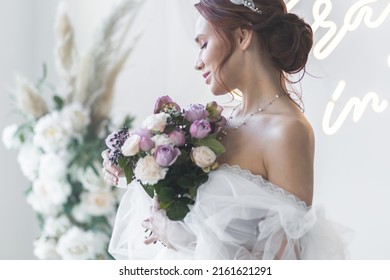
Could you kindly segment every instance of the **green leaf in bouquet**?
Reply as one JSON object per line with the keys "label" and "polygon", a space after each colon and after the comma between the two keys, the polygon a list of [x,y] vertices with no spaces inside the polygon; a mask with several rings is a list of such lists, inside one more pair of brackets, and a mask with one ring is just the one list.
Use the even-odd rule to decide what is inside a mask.
{"label": "green leaf in bouquet", "polygon": [[179,156],[176,160],[175,165],[181,165],[186,163],[188,159],[189,154],[186,150],[182,149],[180,149],[181,154]]}
{"label": "green leaf in bouquet", "polygon": [[178,200],[188,205],[189,204],[194,204],[194,200],[191,198],[187,196],[182,196],[184,197],[180,197]]}
{"label": "green leaf in bouquet", "polygon": [[61,110],[63,108],[64,104],[64,100],[60,97],[56,95],[54,96],[53,97],[55,105],[55,107],[57,110]]}
{"label": "green leaf in bouquet", "polygon": [[132,169],[131,162],[124,157],[120,157],[118,161],[119,168],[120,166],[124,172],[126,179],[127,184],[128,184],[133,180],[134,176],[133,167]]}
{"label": "green leaf in bouquet", "polygon": [[146,193],[152,198],[154,197],[155,193],[155,191],[153,185],[143,185],[143,187]]}
{"label": "green leaf in bouquet", "polygon": [[176,221],[178,220],[182,220],[190,210],[186,203],[183,202],[179,200],[175,200],[177,201],[172,202],[166,210],[166,214],[170,220]]}
{"label": "green leaf in bouquet", "polygon": [[178,186],[184,189],[187,189],[191,187],[192,186],[194,186],[194,182],[192,177],[191,174],[187,174],[182,176],[176,182]]}
{"label": "green leaf in bouquet", "polygon": [[175,193],[173,189],[168,187],[165,187],[161,188],[157,191],[156,189],[156,193],[158,197],[160,204],[167,204],[171,203],[174,199],[175,197]]}
{"label": "green leaf in bouquet", "polygon": [[189,193],[192,199],[195,199],[197,192],[199,186],[192,186],[188,188]]}
{"label": "green leaf in bouquet", "polygon": [[223,145],[216,139],[212,136],[208,136],[208,137],[201,139],[197,140],[194,144],[196,147],[205,146],[209,147],[216,155],[219,155],[225,152],[225,149]]}

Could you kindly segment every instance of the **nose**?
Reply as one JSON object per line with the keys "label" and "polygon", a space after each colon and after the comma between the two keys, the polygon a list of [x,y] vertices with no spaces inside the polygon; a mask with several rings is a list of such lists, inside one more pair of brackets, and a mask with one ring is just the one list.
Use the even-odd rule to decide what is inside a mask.
{"label": "nose", "polygon": [[200,56],[199,56],[197,60],[196,61],[194,66],[195,70],[202,70],[204,66],[204,64]]}

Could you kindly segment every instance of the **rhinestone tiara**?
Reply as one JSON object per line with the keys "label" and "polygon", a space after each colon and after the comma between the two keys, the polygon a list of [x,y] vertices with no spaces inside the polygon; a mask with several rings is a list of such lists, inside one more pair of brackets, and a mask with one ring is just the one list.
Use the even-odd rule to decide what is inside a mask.
{"label": "rhinestone tiara", "polygon": [[243,5],[248,8],[257,13],[262,14],[262,10],[258,9],[255,5],[253,1],[254,0],[230,0],[231,3],[238,5]]}

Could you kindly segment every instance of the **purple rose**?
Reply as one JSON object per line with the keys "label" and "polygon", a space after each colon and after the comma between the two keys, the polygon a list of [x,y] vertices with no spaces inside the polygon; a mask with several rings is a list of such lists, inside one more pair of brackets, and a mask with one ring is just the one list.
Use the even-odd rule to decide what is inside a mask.
{"label": "purple rose", "polygon": [[150,139],[152,138],[146,137],[141,137],[141,139],[139,145],[140,149],[144,151],[148,151],[152,149],[153,148],[155,144],[153,140]]}
{"label": "purple rose", "polygon": [[184,145],[185,143],[185,136],[183,131],[179,130],[174,130],[169,134],[169,138],[173,140],[175,144],[175,146],[179,147]]}
{"label": "purple rose", "polygon": [[172,145],[161,145],[160,147],[159,145],[154,155],[154,157],[158,165],[162,167],[167,167],[172,165],[176,160],[181,153],[179,149],[171,146]]}
{"label": "purple rose", "polygon": [[193,123],[190,128],[190,133],[192,137],[199,139],[206,138],[204,137],[208,136],[211,131],[211,129],[210,122],[206,120],[200,120],[193,122]]}
{"label": "purple rose", "polygon": [[200,104],[193,104],[185,111],[184,116],[187,121],[192,122],[199,120],[204,119],[208,116],[208,113],[205,107],[206,106],[204,106]]}
{"label": "purple rose", "polygon": [[154,110],[154,114],[156,114],[162,112],[162,111],[164,112],[167,111],[163,109],[173,109],[177,111],[179,111],[181,110],[180,106],[176,103],[167,95],[159,98],[158,99],[155,104]]}

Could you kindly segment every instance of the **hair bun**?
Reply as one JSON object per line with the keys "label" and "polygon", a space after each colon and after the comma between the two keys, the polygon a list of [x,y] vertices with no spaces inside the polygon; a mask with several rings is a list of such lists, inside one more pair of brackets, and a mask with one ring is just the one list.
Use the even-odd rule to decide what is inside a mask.
{"label": "hair bun", "polygon": [[295,14],[288,13],[279,15],[273,18],[271,23],[262,31],[269,33],[265,38],[265,42],[272,59],[276,66],[285,72],[291,74],[301,71],[305,66],[308,59],[308,56],[313,44],[313,33],[311,27]]}

